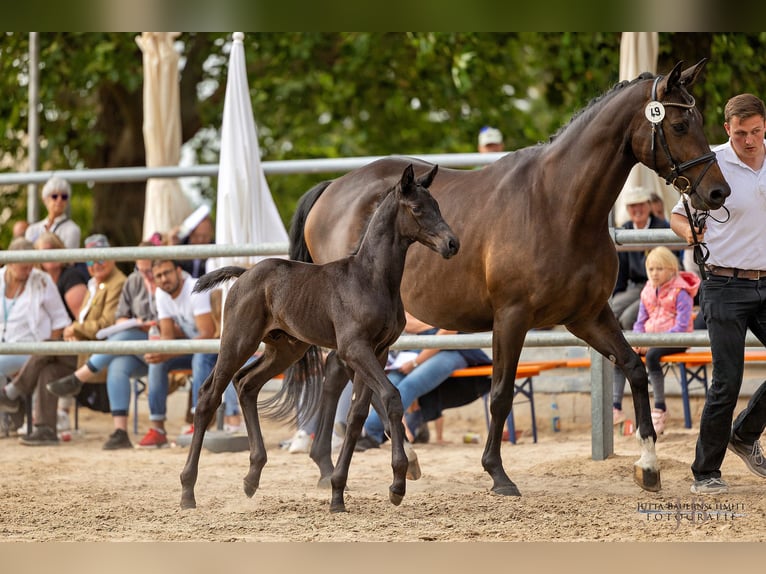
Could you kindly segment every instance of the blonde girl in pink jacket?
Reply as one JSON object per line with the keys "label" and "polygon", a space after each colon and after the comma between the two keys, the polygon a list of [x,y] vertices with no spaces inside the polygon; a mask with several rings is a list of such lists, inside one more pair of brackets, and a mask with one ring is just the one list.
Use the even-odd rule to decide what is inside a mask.
{"label": "blonde girl in pink jacket", "polygon": [[[641,293],[638,316],[633,328],[634,332],[660,333],[665,332],[689,332],[693,330],[693,301],[700,284],[700,278],[691,272],[679,271],[678,258],[667,247],[656,247],[647,254],[646,265],[648,280]],[[660,359],[666,355],[685,351],[686,347],[634,347],[635,351],[645,357],[649,380],[653,390],[654,406],[652,413],[652,419],[656,434],[661,435],[664,431],[668,417],[664,389],[664,376]],[[625,384],[624,374],[616,368],[613,395],[614,419],[616,424],[625,418],[622,412],[622,402]]]}

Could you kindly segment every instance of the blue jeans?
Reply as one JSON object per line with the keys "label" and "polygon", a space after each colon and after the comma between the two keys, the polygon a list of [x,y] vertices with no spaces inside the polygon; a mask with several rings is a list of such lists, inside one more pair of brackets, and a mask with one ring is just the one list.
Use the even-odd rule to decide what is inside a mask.
{"label": "blue jeans", "polygon": [[[192,413],[195,412],[199,394],[199,390],[213,369],[217,359],[217,354],[198,354],[200,358],[197,367],[193,366],[192,385]],[[224,391],[223,400],[225,416],[232,416],[240,414],[237,395],[232,382],[229,382]]]}
{"label": "blue jeans", "polygon": [[[388,377],[400,392],[402,404],[405,412],[416,399],[437,387],[448,378],[454,370],[464,368],[468,366],[466,359],[457,351],[445,350],[439,352],[416,368],[406,376],[399,371],[388,372]],[[380,444],[385,441],[384,426],[379,414],[373,408],[364,424],[365,433]]]}
{"label": "blue jeans", "polygon": [[[148,369],[149,389],[148,396],[151,421],[162,421],[166,420],[168,385],[168,375],[170,371],[180,369],[192,369],[192,411],[196,408],[198,393],[201,386],[214,367],[218,354],[197,353],[192,355],[181,355],[173,357],[161,363],[150,364]],[[224,394],[225,414],[229,416],[240,413],[235,390],[230,382]]]}
{"label": "blue jeans", "polygon": [[721,477],[720,467],[725,456],[732,427],[742,441],[751,443],[758,439],[766,426],[766,381],[761,385],[752,396],[747,406],[732,423],[733,413],[736,406],[742,382],[744,367],[744,341],[748,327],[762,343],[766,344],[766,279],[752,280],[711,276],[701,284],[700,302],[709,333],[713,363],[712,381],[706,399],[701,418],[695,458],[691,468],[696,480]]}
{"label": "blue jeans", "polygon": [[[149,368],[141,355],[129,355],[95,354],[89,357],[87,365],[90,370],[95,373],[107,368],[107,390],[112,416],[128,416],[131,393],[131,378],[141,377],[147,374]],[[143,330],[135,328],[117,333],[108,338],[108,341],[124,341],[147,340],[149,336]]]}

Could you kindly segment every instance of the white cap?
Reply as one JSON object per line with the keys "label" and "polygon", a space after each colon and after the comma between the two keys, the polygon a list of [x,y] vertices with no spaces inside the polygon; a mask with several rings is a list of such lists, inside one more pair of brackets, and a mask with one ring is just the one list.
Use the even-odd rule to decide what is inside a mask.
{"label": "white cap", "polygon": [[635,187],[627,190],[623,193],[623,197],[625,205],[631,205],[645,203],[651,201],[651,195],[649,191],[642,187]]}
{"label": "white cap", "polygon": [[179,227],[178,238],[182,241],[186,239],[191,233],[210,213],[210,207],[206,204],[202,204],[191,214],[185,219]]}
{"label": "white cap", "polygon": [[493,144],[503,144],[503,135],[498,129],[491,127],[486,126],[480,130],[478,140],[478,145],[483,146]]}

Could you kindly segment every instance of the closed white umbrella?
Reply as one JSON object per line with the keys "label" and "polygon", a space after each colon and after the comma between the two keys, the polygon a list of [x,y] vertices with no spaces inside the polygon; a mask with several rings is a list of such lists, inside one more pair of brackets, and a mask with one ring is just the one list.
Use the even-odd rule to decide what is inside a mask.
{"label": "closed white umbrella", "polygon": [[[620,67],[619,80],[633,80],[642,72],[656,73],[659,44],[658,32],[623,32],[621,36],[620,53]],[[615,204],[615,225],[619,226],[629,219],[625,207],[623,196],[623,191],[636,187],[644,187],[650,193],[656,193],[663,198],[667,213],[677,200],[677,194],[673,196],[673,190],[649,168],[639,164],[633,168],[620,195]]]}
{"label": "closed white umbrella", "polygon": [[[256,244],[288,241],[288,235],[272,197],[262,167],[255,123],[248,85],[242,33],[237,31],[233,36],[229,65],[222,123],[217,196],[216,229],[216,244]],[[251,266],[264,257],[257,256],[208,258],[207,267],[208,271],[227,265]]]}
{"label": "closed white umbrella", "polygon": [[[176,32],[144,32],[135,39],[143,54],[144,81],[143,92],[144,113],[143,130],[147,167],[174,166],[179,165],[181,145],[181,127],[179,73],[179,55],[174,46],[174,40],[180,34]],[[146,239],[156,232],[166,233],[181,223],[192,210],[190,202],[176,179],[164,179],[150,178],[147,183],[142,237]]]}

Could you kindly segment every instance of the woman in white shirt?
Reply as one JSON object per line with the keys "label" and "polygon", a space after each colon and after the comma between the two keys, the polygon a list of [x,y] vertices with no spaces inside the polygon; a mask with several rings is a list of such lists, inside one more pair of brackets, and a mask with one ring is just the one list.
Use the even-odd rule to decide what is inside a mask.
{"label": "woman in white shirt", "polygon": [[[27,263],[10,263],[0,269],[0,292],[2,292],[2,306],[0,310],[0,339],[3,343],[10,342],[42,341],[48,339],[60,339],[64,328],[71,322],[54,280],[47,273]],[[0,381],[0,386],[4,385],[13,373],[19,370],[30,355],[0,355],[0,376],[5,376]],[[9,250],[34,249],[33,244],[26,239],[18,238],[9,245]]]}

